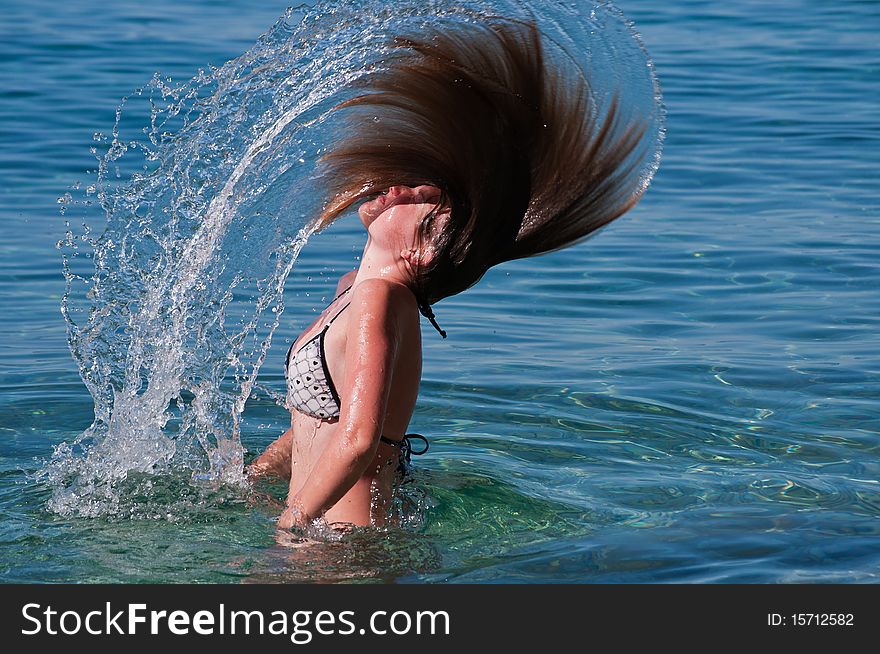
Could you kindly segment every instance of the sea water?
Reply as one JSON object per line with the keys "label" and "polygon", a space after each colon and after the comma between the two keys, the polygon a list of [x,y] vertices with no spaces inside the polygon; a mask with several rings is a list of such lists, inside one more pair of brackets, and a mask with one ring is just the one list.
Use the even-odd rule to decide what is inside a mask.
{"label": "sea water", "polygon": [[[273,520],[281,494],[256,499],[240,486],[240,464],[285,430],[283,355],[291,341],[332,296],[338,276],[355,267],[364,236],[353,219],[309,237],[311,190],[285,181],[305,179],[332,123],[320,119],[347,79],[279,100],[280,72],[325,63],[319,74],[344,76],[362,65],[343,19],[311,41],[289,42],[301,20],[326,14],[269,6],[123,3],[98,9],[87,3],[9,7],[3,22],[0,238],[0,334],[1,571],[7,581],[187,581],[367,579],[413,581],[873,581],[878,566],[877,248],[877,13],[871,3],[739,3],[721,8],[709,2],[618,3],[643,38],[667,108],[663,161],[641,204],[592,240],[560,253],[499,266],[472,290],[435,306],[448,340],[425,333],[425,374],[412,429],[432,439],[401,499],[412,522],[389,532],[360,532],[305,553],[275,546]],[[586,50],[602,43],[588,23],[558,20],[557,28]],[[598,30],[608,43],[628,45],[619,61],[645,54],[612,25]],[[593,72],[607,86],[621,71],[601,66]],[[332,34],[339,36],[339,58],[325,55]],[[439,15],[453,5],[439,2],[423,11]],[[388,26],[377,10],[374,39]],[[244,261],[254,263],[253,277],[238,275]],[[650,86],[643,64],[632,79]]]}

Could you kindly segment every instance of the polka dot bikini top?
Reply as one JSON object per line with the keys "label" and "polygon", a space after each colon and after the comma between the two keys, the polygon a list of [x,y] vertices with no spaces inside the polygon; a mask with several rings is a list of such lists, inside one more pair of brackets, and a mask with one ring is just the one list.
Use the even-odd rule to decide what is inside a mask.
{"label": "polka dot bikini top", "polygon": [[[293,343],[288,351],[285,369],[287,381],[287,405],[315,418],[325,419],[338,418],[340,414],[340,400],[327,366],[324,345],[325,336],[331,324],[348,306],[347,303],[324,327],[320,332],[308,341],[292,356]],[[350,287],[335,297],[334,302],[352,288]]]}

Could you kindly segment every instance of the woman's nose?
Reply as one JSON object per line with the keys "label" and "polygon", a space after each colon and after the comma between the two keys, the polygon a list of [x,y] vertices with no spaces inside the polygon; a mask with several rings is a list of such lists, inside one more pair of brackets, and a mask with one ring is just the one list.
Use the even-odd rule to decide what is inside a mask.
{"label": "woman's nose", "polygon": [[428,185],[422,185],[415,187],[411,187],[403,185],[389,187],[387,195],[393,199],[400,196],[409,197],[424,201],[434,199],[440,195],[440,190],[434,186]]}
{"label": "woman's nose", "polygon": [[436,201],[440,196],[440,189],[430,185],[422,185],[415,187],[411,187],[403,185],[389,187],[387,194],[387,198],[392,199],[402,197],[404,201],[409,200],[413,202],[431,202]]}

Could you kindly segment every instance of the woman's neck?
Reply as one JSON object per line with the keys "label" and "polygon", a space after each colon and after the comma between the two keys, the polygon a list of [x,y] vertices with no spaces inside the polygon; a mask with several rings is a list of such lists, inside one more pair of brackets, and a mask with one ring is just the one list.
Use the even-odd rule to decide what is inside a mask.
{"label": "woman's neck", "polygon": [[357,273],[353,284],[357,284],[367,279],[377,278],[398,283],[412,288],[412,274],[407,263],[398,253],[394,253],[385,248],[377,247],[369,236],[368,237]]}

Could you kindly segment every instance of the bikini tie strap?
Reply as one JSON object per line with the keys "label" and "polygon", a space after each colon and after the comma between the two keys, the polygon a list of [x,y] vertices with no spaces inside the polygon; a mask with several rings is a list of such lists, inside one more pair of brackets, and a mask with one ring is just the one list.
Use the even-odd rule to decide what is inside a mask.
{"label": "bikini tie strap", "polygon": [[435,318],[435,316],[429,304],[425,303],[419,303],[419,309],[423,316],[425,316],[431,323],[434,328],[439,332],[441,336],[445,339],[447,336],[446,332],[442,329],[440,327]]}
{"label": "bikini tie strap", "polygon": [[[429,442],[425,436],[418,434],[406,434],[402,440],[402,449],[408,463],[412,454],[417,456],[425,454],[429,448]],[[425,446],[419,451],[414,450],[412,442],[414,438],[420,440]]]}
{"label": "bikini tie strap", "polygon": [[[426,437],[422,435],[413,433],[414,434],[407,434],[399,441],[395,441],[380,435],[380,441],[396,446],[400,446],[406,461],[409,463],[411,459],[411,455],[419,456],[425,454],[429,448],[429,443]],[[420,440],[425,446],[417,451],[413,449],[413,440]]]}

